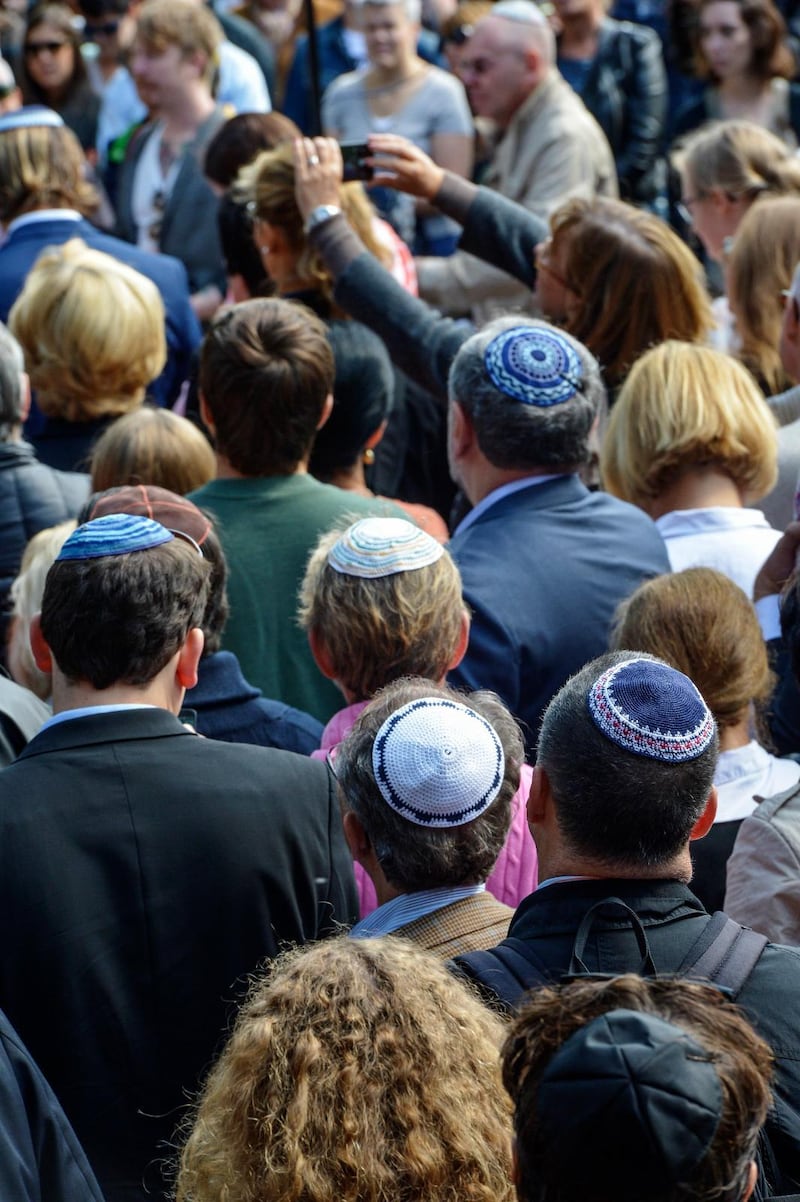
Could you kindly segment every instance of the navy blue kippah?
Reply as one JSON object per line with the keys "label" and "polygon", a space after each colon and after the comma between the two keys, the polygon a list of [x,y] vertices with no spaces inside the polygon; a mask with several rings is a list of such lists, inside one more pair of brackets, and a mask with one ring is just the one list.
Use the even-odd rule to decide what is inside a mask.
{"label": "navy blue kippah", "polygon": [[158,523],[148,518],[126,514],[108,514],[79,526],[64,543],[56,561],[81,560],[120,555],[153,548],[173,540],[174,534]]}
{"label": "navy blue kippah", "polygon": [[64,122],[61,116],[51,108],[41,105],[30,105],[11,112],[0,115],[0,134],[22,128],[37,128],[45,127],[58,128],[63,127]]}
{"label": "navy blue kippah", "polygon": [[697,758],[713,742],[715,731],[714,719],[696,687],[686,675],[658,660],[637,658],[619,663],[605,671],[593,684],[588,695],[588,705],[593,722],[603,734],[622,748],[648,758],[665,762],[681,762]]}
{"label": "navy blue kippah", "polygon": [[568,402],[579,390],[583,373],[580,359],[571,343],[558,331],[550,327],[519,326],[508,329],[496,336],[488,345],[484,353],[484,363],[490,380],[502,393],[528,405],[545,408]]}
{"label": "navy blue kippah", "polygon": [[635,1199],[652,1194],[658,1183],[673,1185],[690,1181],[708,1153],[718,1126],[724,1101],[721,1083],[708,1051],[681,1028],[654,1015],[620,1008],[597,1017],[572,1035],[555,1054],[543,1073],[536,1096],[537,1123],[547,1150],[548,1175],[572,1189],[583,1185],[590,1192]]}

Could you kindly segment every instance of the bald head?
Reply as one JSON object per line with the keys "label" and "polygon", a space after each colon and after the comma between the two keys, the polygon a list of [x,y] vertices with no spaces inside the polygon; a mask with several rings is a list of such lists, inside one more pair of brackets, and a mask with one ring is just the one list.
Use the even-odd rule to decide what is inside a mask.
{"label": "bald head", "polygon": [[490,14],[478,22],[461,59],[460,74],[468,92],[473,110],[478,116],[492,118],[501,129],[506,128],[518,110],[548,75],[555,60],[555,45],[553,32],[538,6],[529,0],[499,0]]}

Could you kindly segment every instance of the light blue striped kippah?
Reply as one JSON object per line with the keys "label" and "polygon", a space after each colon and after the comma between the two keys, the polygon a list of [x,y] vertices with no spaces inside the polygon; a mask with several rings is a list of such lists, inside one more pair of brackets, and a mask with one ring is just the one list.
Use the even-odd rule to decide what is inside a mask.
{"label": "light blue striped kippah", "polygon": [[79,526],[64,543],[56,561],[83,560],[120,555],[153,548],[173,540],[174,535],[159,523],[147,518],[125,514],[108,514]]}
{"label": "light blue striped kippah", "polygon": [[428,534],[410,522],[399,518],[370,517],[360,520],[343,532],[330,551],[327,562],[332,569],[341,574],[363,578],[380,578],[425,567],[435,563],[444,553],[444,547]]}
{"label": "light blue striped kippah", "polygon": [[0,134],[22,128],[39,128],[43,127],[58,128],[63,127],[64,122],[61,116],[52,109],[42,105],[30,105],[0,116]]}
{"label": "light blue striped kippah", "polygon": [[546,408],[568,402],[580,390],[583,374],[581,361],[573,346],[559,331],[548,327],[519,326],[503,331],[488,344],[484,353],[484,362],[488,376],[497,389],[506,395],[527,405]]}

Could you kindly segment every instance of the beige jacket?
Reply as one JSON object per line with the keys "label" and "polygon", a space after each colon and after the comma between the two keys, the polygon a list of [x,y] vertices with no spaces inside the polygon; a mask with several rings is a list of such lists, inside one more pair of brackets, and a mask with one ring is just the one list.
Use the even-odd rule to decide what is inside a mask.
{"label": "beige jacket", "polygon": [[[554,68],[548,78],[534,90],[515,115],[498,144],[488,170],[482,182],[546,220],[554,209],[569,197],[618,196],[618,190],[613,155],[603,132],[579,98]],[[524,285],[503,272],[460,250],[446,259],[426,258],[417,260],[421,297],[443,312],[459,315],[470,313],[478,325],[503,312],[530,305],[530,293]]]}

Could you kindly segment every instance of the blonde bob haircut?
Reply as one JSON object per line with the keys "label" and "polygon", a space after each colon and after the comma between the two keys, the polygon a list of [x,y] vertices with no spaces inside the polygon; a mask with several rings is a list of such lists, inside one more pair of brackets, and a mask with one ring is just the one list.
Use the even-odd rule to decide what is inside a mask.
{"label": "blonde bob haircut", "polygon": [[180,1161],[176,1202],[421,1202],[512,1202],[510,1103],[501,1086],[499,1055],[504,1023],[429,953],[393,936],[381,939],[333,939],[279,956],[265,980],[256,983],[240,1014],[229,1042],[205,1085]]}
{"label": "blonde bob haircut", "polygon": [[[239,173],[235,187],[236,198],[252,205],[254,220],[268,223],[283,232],[292,251],[298,255],[296,271],[300,279],[308,281],[330,301],[333,293],[333,281],[319,254],[309,245],[304,230],[304,222],[296,201],[292,143],[285,143],[272,150],[264,151]],[[372,255],[387,267],[391,267],[391,252],[377,238],[373,228],[374,212],[360,182],[340,184],[339,203],[348,221]]]}
{"label": "blonde bob haircut", "polygon": [[460,573],[448,550],[433,564],[373,580],[341,574],[328,565],[328,555],[343,532],[337,528],[322,536],[311,554],[300,590],[299,618],[301,625],[323,643],[339,683],[358,700],[369,700],[377,690],[404,676],[421,676],[437,682],[444,678],[457,648],[465,610]]}
{"label": "blonde bob haircut", "polygon": [[617,610],[611,648],[645,652],[660,658],[689,677],[699,689],[721,730],[735,725],[747,716],[751,704],[763,710],[771,695],[775,680],[769,668],[766,648],[755,609],[743,590],[727,577],[714,569],[699,567],[657,577],[642,584]]}
{"label": "blonde bob haircut", "polygon": [[658,217],[623,202],[607,198],[573,199],[560,206],[550,218],[554,250],[565,246],[566,280],[577,299],[564,326],[568,332],[590,349],[600,363],[606,383],[611,388],[618,387],[642,352],[670,338],[690,342],[703,342],[714,323],[700,264],[682,240]]}
{"label": "blonde bob haircut", "polygon": [[121,417],[105,430],[95,444],[91,455],[90,468],[92,492],[101,492],[114,487],[128,485],[149,485],[164,488],[180,495],[185,495],[209,482],[216,475],[216,458],[208,440],[192,422],[168,410],[145,405]]}
{"label": "blonde bob haircut", "polygon": [[738,228],[728,262],[728,294],[740,341],[739,357],[753,374],[767,395],[773,395],[790,387],[793,382],[782,366],[779,347],[784,305],[782,291],[790,288],[795,267],[800,260],[800,196],[785,196],[762,200],[748,210]]}
{"label": "blonde bob haircut", "polygon": [[155,284],[141,274],[110,256],[87,247],[80,239],[43,251],[28,275],[21,293],[10,312],[9,327],[23,348],[27,369],[40,408],[47,416],[79,421],[118,416],[140,405],[144,397],[146,385],[160,374],[166,361],[164,305]]}
{"label": "blonde bob haircut", "polygon": [[600,465],[604,485],[611,493],[646,510],[687,468],[712,466],[728,475],[741,492],[744,504],[757,500],[771,491],[777,479],[777,441],[775,420],[749,372],[731,356],[708,348],[670,340],[646,353],[632,370],[612,410],[601,450]]}
{"label": "blonde bob haircut", "polygon": [[762,127],[744,120],[730,120],[708,124],[688,137],[680,151],[675,155],[676,165],[687,175],[692,196],[700,200],[717,188],[730,199],[767,197],[773,195],[800,193],[800,162],[795,151],[774,134]]}

